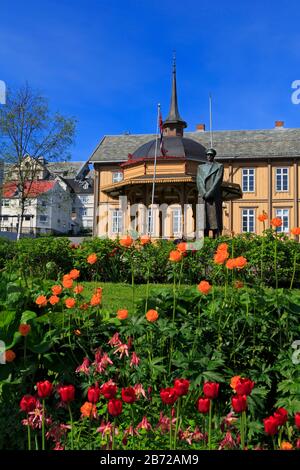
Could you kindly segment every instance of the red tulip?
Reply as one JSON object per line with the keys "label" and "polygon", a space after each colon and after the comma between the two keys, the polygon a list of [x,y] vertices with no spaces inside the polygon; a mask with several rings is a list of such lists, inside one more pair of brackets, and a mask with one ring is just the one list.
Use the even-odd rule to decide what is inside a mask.
{"label": "red tulip", "polygon": [[127,403],[131,404],[135,402],[136,400],[136,395],[135,391],[133,387],[130,387],[126,388],[122,388],[121,394],[122,396],[122,400]]}
{"label": "red tulip", "polygon": [[203,386],[203,392],[206,398],[213,399],[214,399],[218,396],[219,388],[219,384],[214,382],[205,382]]}
{"label": "red tulip", "polygon": [[178,396],[188,395],[189,387],[190,383],[189,380],[185,379],[175,379],[174,384],[174,388]]}
{"label": "red tulip", "polygon": [[75,387],[72,385],[66,385],[65,386],[61,386],[58,390],[61,400],[62,401],[66,403],[68,403],[74,400],[75,396]]}
{"label": "red tulip", "polygon": [[102,394],[106,399],[110,399],[115,398],[117,391],[117,386],[111,380],[110,382],[104,383],[101,387],[100,389]]}
{"label": "red tulip", "polygon": [[101,392],[99,387],[97,386],[91,386],[90,388],[89,386],[87,397],[88,395],[88,401],[95,404],[96,403],[98,403]]}
{"label": "red tulip", "polygon": [[113,398],[109,400],[107,408],[109,414],[116,417],[122,413],[122,401],[118,399]]}
{"label": "red tulip", "polygon": [[44,399],[50,396],[52,392],[53,388],[52,383],[47,380],[45,381],[41,381],[36,384],[37,388],[38,396],[43,399]]}
{"label": "red tulip", "polygon": [[247,408],[247,396],[245,395],[238,395],[231,398],[232,406],[233,410],[237,413],[240,413],[246,410]]}
{"label": "red tulip", "polygon": [[282,408],[278,408],[274,414],[273,416],[277,421],[279,426],[281,426],[285,424],[287,422],[288,418],[288,413],[286,409]]}
{"label": "red tulip", "polygon": [[176,401],[178,399],[178,395],[175,389],[175,388],[168,387],[164,389],[161,389],[160,393],[160,397],[161,397],[163,403],[169,405],[173,405]]}
{"label": "red tulip", "polygon": [[23,411],[29,413],[27,412],[33,411],[36,407],[37,401],[35,397],[31,395],[24,395],[21,400],[20,403],[20,409]]}
{"label": "red tulip", "polygon": [[210,403],[211,403],[210,399],[206,398],[199,398],[197,402],[197,408],[199,412],[205,414],[209,412],[210,407]]}
{"label": "red tulip", "polygon": [[298,429],[300,429],[300,412],[297,412],[295,415],[295,424]]}
{"label": "red tulip", "polygon": [[247,378],[239,378],[235,386],[235,390],[238,395],[250,395],[251,392],[255,384],[254,382]]}
{"label": "red tulip", "polygon": [[266,418],[263,420],[264,424],[264,428],[266,433],[270,435],[273,435],[277,433],[278,431],[278,423],[277,419],[273,416],[269,416],[271,417]]}

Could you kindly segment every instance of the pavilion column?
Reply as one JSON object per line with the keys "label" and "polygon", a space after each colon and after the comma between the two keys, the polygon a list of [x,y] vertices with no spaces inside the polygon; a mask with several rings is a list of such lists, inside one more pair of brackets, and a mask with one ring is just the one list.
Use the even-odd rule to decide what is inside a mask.
{"label": "pavilion column", "polygon": [[269,220],[271,220],[273,216],[272,213],[272,195],[273,191],[272,182],[272,165],[270,159],[268,162],[268,193],[269,191],[268,198],[268,204]]}
{"label": "pavilion column", "polygon": [[[229,229],[232,234],[233,231],[233,202],[231,199],[229,202]],[[233,180],[233,168],[231,163],[230,162],[229,169],[229,180],[232,184]]]}
{"label": "pavilion column", "polygon": [[[294,227],[298,227],[299,221],[299,217],[298,190],[298,167],[297,160],[294,160]],[[295,238],[298,239],[297,235]]]}
{"label": "pavilion column", "polygon": [[181,214],[182,218],[182,237],[184,237],[186,233],[186,222],[185,203],[185,193],[186,193],[185,189],[185,185],[183,183],[183,187],[181,192],[180,195]]}

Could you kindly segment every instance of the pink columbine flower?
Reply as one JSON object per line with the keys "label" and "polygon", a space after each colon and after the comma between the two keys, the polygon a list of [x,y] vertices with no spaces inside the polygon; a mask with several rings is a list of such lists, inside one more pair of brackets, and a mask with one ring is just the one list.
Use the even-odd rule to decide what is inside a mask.
{"label": "pink columbine flower", "polygon": [[190,426],[184,431],[180,429],[178,433],[179,439],[185,441],[190,445],[192,444],[193,436],[193,432],[191,432],[190,427]]}
{"label": "pink columbine flower", "polygon": [[95,366],[96,373],[97,372],[101,374],[105,371],[108,366],[109,365],[113,365],[113,362],[109,357],[107,353],[104,353],[102,356],[102,352],[101,350],[97,350],[95,354],[95,360],[92,365]]}
{"label": "pink columbine flower", "polygon": [[192,440],[195,442],[206,441],[206,436],[200,430],[198,426],[196,426],[194,431],[193,433]]}
{"label": "pink columbine flower", "polygon": [[128,358],[129,356],[128,349],[128,345],[126,344],[121,344],[114,352],[114,354],[118,354],[118,353],[120,354],[119,358],[122,359],[122,358],[125,354]]}
{"label": "pink columbine flower", "polygon": [[145,415],[142,419],[142,421],[138,424],[136,428],[137,430],[140,429],[145,429],[147,431],[153,430],[152,426],[151,425],[146,416]]}
{"label": "pink columbine flower", "polygon": [[130,367],[137,366],[139,365],[140,361],[140,359],[135,352],[133,352],[131,357],[130,366]]}
{"label": "pink columbine flower", "polygon": [[145,398],[147,398],[146,395],[146,393],[142,385],[143,384],[135,384],[134,387],[133,387],[135,392],[138,399],[139,399],[141,395],[142,396]]}
{"label": "pink columbine flower", "polygon": [[227,431],[225,436],[223,440],[220,442],[219,449],[217,450],[221,450],[225,448],[230,449],[232,449],[236,447],[236,443],[232,436],[231,432],[229,431]]}
{"label": "pink columbine flower", "polygon": [[[22,420],[22,424],[25,426],[29,426],[33,429],[40,429],[42,428],[42,424],[43,408],[41,403],[37,400],[36,406],[35,410],[32,411],[28,413],[28,418]],[[52,423],[52,418],[50,417],[45,416],[45,425],[50,426]]]}
{"label": "pink columbine flower", "polygon": [[82,373],[86,375],[89,375],[90,371],[89,369],[90,363],[89,359],[86,357],[85,357],[82,364],[76,368],[75,372],[78,373]]}
{"label": "pink columbine flower", "polygon": [[108,343],[111,347],[120,346],[122,343],[120,339],[120,336],[118,332],[116,333],[112,336],[112,337],[108,342]]}

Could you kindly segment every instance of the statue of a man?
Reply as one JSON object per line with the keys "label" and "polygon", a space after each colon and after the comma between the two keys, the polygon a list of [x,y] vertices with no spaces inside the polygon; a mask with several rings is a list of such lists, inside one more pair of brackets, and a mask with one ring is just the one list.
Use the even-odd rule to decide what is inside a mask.
{"label": "statue of a man", "polygon": [[221,185],[223,180],[224,168],[223,164],[214,161],[217,152],[211,148],[206,151],[207,163],[199,164],[197,171],[197,175],[196,180],[198,192],[198,204],[204,204],[204,236],[208,236],[210,230],[212,230],[214,238],[221,234],[223,228],[222,215],[222,196]]}

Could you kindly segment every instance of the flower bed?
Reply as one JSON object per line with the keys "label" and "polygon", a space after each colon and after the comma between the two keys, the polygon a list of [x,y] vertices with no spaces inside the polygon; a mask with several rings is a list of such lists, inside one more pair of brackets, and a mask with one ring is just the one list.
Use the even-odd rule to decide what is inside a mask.
{"label": "flower bed", "polygon": [[[135,253],[151,247],[150,240],[134,242],[129,236],[119,242],[131,266],[132,297],[128,306],[120,297],[119,310],[111,311],[102,309],[103,291],[99,284],[88,297],[81,282],[81,270],[76,267],[59,277],[56,282],[25,284],[7,272],[1,288],[0,339],[5,342],[5,364],[0,366],[0,448],[58,449],[295,449],[300,447],[300,362],[296,348],[300,335],[300,294],[294,289],[272,289],[257,285],[254,289],[245,282],[245,270],[251,270],[251,264],[243,255],[235,256],[226,242],[218,243],[212,255],[212,261],[224,279],[224,285],[220,288],[200,273],[196,284],[190,287],[182,286],[187,245],[182,243],[168,253],[167,267],[173,287],[150,294],[148,276],[144,299],[137,301],[135,293],[136,270]],[[96,272],[99,261],[98,254],[91,251],[86,253],[84,270]],[[278,280],[278,246],[273,253],[274,280]]]}

